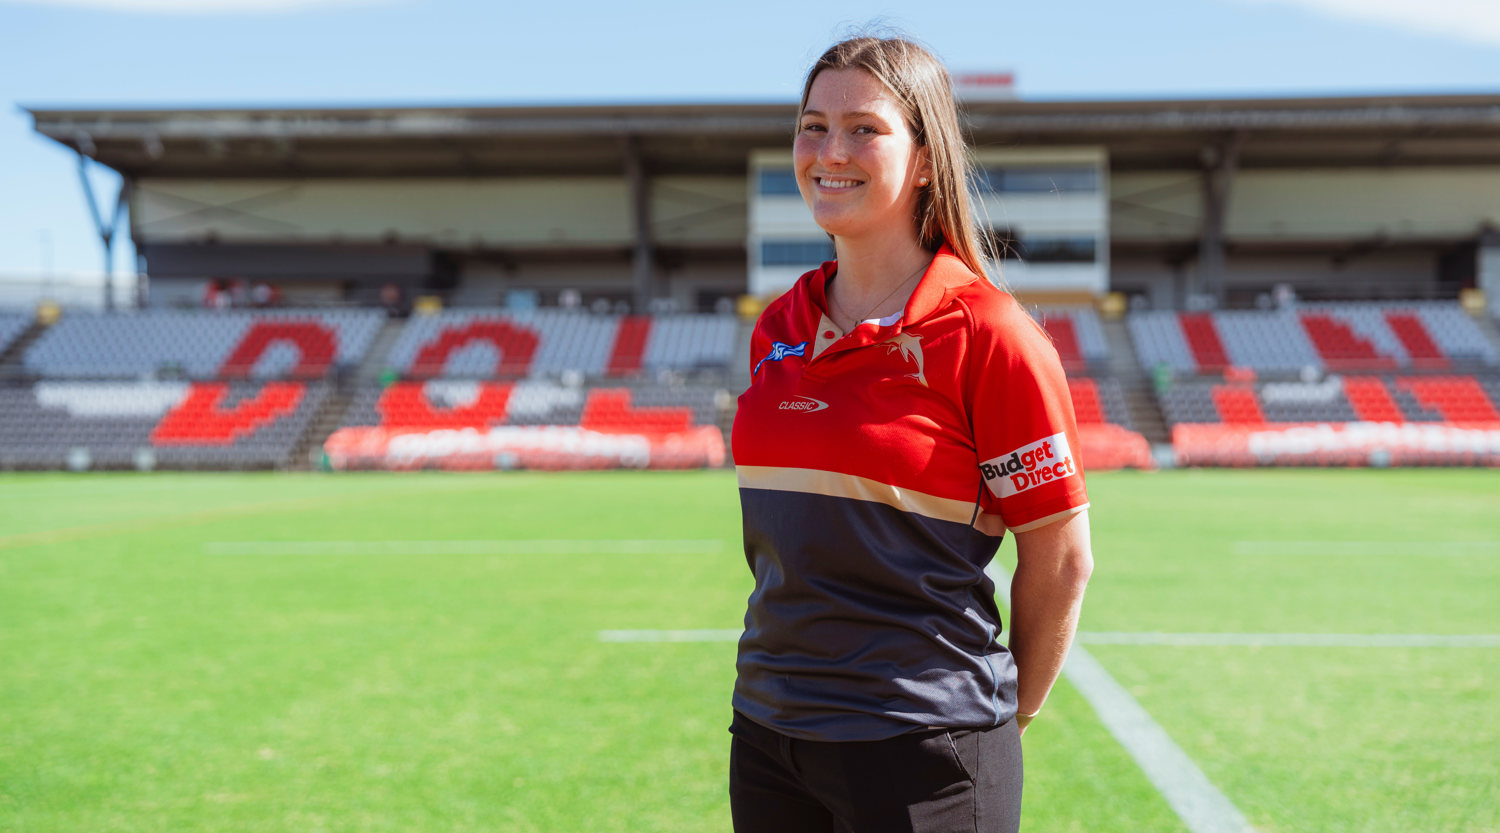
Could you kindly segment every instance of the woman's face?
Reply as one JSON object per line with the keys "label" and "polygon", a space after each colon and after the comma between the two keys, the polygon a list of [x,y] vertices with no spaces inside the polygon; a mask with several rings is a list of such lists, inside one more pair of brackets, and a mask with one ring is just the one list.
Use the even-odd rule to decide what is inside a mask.
{"label": "woman's face", "polygon": [[799,189],[820,227],[836,237],[855,239],[876,235],[902,234],[915,239],[917,232],[915,213],[920,186],[917,178],[931,175],[927,153],[916,142],[895,98],[878,79],[863,70],[823,70],[813,80],[794,143],[794,165]]}

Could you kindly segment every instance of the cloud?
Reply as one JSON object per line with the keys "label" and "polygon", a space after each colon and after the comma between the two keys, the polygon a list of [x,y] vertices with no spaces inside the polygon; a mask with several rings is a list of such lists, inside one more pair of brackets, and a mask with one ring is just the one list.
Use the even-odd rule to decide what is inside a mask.
{"label": "cloud", "polygon": [[1335,17],[1417,31],[1485,45],[1500,46],[1500,3],[1495,0],[1240,0],[1248,3],[1299,7]]}
{"label": "cloud", "polygon": [[269,14],[310,11],[338,7],[386,5],[397,0],[0,0],[0,4],[7,2],[34,5],[77,8],[126,13],[187,15],[201,16],[219,14]]}

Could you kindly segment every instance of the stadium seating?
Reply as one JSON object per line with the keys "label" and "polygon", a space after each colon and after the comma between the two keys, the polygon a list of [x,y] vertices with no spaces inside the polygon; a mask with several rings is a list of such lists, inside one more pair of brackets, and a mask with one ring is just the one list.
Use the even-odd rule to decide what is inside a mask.
{"label": "stadium seating", "polygon": [[1037,320],[1049,334],[1066,369],[1072,371],[1085,369],[1090,365],[1108,362],[1109,350],[1104,331],[1097,315],[1092,308],[1084,307],[1038,309],[1035,315]]}
{"label": "stadium seating", "polygon": [[1117,380],[1109,378],[1069,377],[1068,385],[1078,424],[1113,424],[1128,428],[1133,427],[1123,390]]}
{"label": "stadium seating", "polygon": [[[245,468],[284,466],[318,424],[412,439],[430,462],[444,435],[490,435],[491,452],[468,451],[458,465],[469,467],[608,465],[644,459],[629,443],[650,436],[650,465],[716,465],[723,461],[720,381],[735,359],[740,321],[721,315],[613,315],[554,309],[518,310],[453,309],[400,322],[381,340],[383,355],[369,355],[387,318],[378,310],[70,313],[10,359],[39,381],[0,390],[0,467],[63,467],[84,457],[93,468],[138,466]],[[1171,367],[1179,377],[1160,380],[1159,400],[1175,443],[1181,426],[1253,433],[1301,425],[1486,427],[1500,423],[1500,365],[1495,348],[1456,303],[1318,303],[1277,311],[1138,312],[1125,320],[1143,368]],[[1150,444],[1135,429],[1121,382],[1104,374],[1110,357],[1102,323],[1091,308],[1042,309],[1035,313],[1066,364],[1086,467],[1153,466]],[[395,372],[389,385],[349,388],[352,377],[331,374],[362,364]],[[29,314],[0,314],[0,352],[27,330]],[[684,384],[683,371],[714,370],[714,384]],[[612,437],[576,460],[567,444]],[[401,468],[404,451],[388,449],[386,464]]]}
{"label": "stadium seating", "polygon": [[62,468],[68,464],[69,455],[85,449],[92,468],[128,468],[143,463],[139,455],[148,454],[151,464],[169,467],[264,468],[281,466],[303,435],[328,393],[326,385],[297,382],[192,383],[184,381],[112,381],[43,380],[27,387],[0,389],[0,466]]}
{"label": "stadium seating", "polygon": [[1147,370],[1164,364],[1181,374],[1215,374],[1237,365],[1268,373],[1290,373],[1309,367],[1319,371],[1358,372],[1401,370],[1433,370],[1500,365],[1500,356],[1460,305],[1448,302],[1310,303],[1294,310],[1260,311],[1226,311],[1207,313],[1145,312],[1132,314],[1127,321],[1141,363]]}
{"label": "stadium seating", "polygon": [[158,311],[118,314],[70,313],[43,333],[21,358],[27,371],[43,378],[28,387],[5,390],[0,425],[0,465],[57,468],[83,454],[91,467],[167,466],[174,467],[261,468],[285,465],[330,393],[326,385],[315,382],[338,368],[356,365],[369,348],[385,317],[377,311],[197,312]]}
{"label": "stadium seating", "polygon": [[385,317],[377,310],[261,312],[153,311],[124,314],[70,312],[50,328],[27,350],[22,361],[29,372],[45,378],[139,378],[158,374],[195,379],[234,378],[321,378],[340,365],[354,366],[369,348]]}
{"label": "stadium seating", "polygon": [[1259,385],[1227,384],[1203,380],[1176,383],[1160,397],[1168,423],[1222,423],[1236,425],[1261,425],[1269,423],[1337,423],[1360,422],[1399,423],[1500,423],[1500,376],[1440,375],[1368,376],[1331,376],[1317,383],[1277,382]]}
{"label": "stadium seating", "polygon": [[618,377],[659,370],[692,370],[700,368],[727,368],[733,357],[737,320],[731,316],[707,315],[619,316],[547,309],[524,312],[473,309],[444,311],[440,315],[412,318],[387,356],[386,364],[406,378],[507,379],[555,376],[572,370],[590,378]]}
{"label": "stadium seating", "polygon": [[716,391],[702,387],[670,387],[656,386],[576,388],[538,380],[511,382],[434,380],[396,382],[382,389],[364,389],[357,393],[343,422],[343,427],[372,426],[394,429],[426,430],[471,428],[481,430],[503,425],[522,426],[555,425],[576,426],[611,432],[632,430],[661,432],[717,423]]}

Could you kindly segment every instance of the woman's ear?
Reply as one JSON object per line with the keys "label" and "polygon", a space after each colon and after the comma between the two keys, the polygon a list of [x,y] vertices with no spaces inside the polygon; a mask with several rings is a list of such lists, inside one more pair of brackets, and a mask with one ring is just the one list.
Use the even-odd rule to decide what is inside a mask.
{"label": "woman's ear", "polygon": [[922,146],[917,149],[917,156],[915,169],[917,186],[926,188],[931,185],[934,178],[930,152],[926,146]]}

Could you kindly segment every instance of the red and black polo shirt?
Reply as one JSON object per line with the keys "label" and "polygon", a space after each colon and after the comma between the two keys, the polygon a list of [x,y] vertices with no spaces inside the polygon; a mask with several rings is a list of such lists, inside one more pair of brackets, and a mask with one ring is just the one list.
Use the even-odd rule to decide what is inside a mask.
{"label": "red and black polo shirt", "polygon": [[927,726],[962,727],[999,725],[1015,712],[1015,668],[1009,653],[997,640],[1002,627],[992,584],[984,572],[1006,529],[1024,531],[1062,519],[1087,507],[1072,405],[1059,359],[1047,336],[1014,299],[971,271],[946,247],[937,254],[895,323],[866,322],[843,337],[827,314],[826,287],[837,267],[832,261],[807,274],[762,314],[751,341],[752,384],[740,397],[732,438],[742,504],[745,554],[755,578],[739,649],[733,707],[754,721],[793,737],[841,741],[882,739]]}

